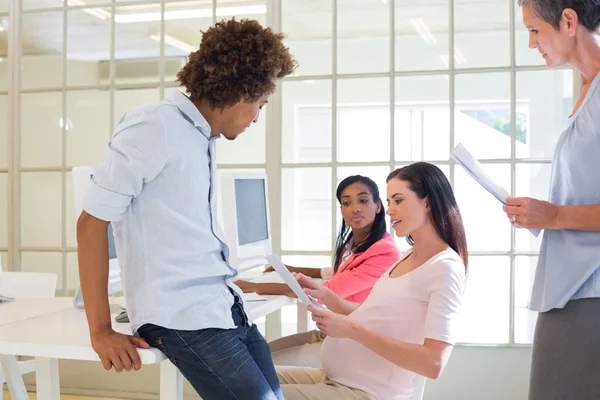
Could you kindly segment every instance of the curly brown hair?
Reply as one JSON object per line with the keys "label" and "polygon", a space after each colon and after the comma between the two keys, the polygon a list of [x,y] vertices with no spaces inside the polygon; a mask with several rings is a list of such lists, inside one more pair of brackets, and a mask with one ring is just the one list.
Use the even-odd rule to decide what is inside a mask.
{"label": "curly brown hair", "polygon": [[234,18],[216,23],[203,33],[199,50],[190,54],[188,62],[177,75],[177,81],[186,88],[192,101],[205,100],[213,109],[231,106],[241,101],[254,102],[263,96],[274,92],[276,80],[291,74],[297,66],[295,60],[283,43],[284,34],[274,32],[269,28],[263,28],[258,21],[246,19],[238,21]]}

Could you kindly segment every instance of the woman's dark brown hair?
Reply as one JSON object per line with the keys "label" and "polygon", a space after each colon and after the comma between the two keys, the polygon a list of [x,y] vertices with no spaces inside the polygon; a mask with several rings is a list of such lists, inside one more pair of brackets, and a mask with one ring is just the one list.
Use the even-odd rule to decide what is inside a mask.
{"label": "woman's dark brown hair", "polygon": [[177,75],[178,81],[181,85],[186,87],[192,101],[207,101],[213,109],[226,108],[242,101],[250,103],[255,102],[263,96],[274,92],[276,80],[291,74],[296,66],[295,60],[283,43],[284,34],[274,32],[269,28],[263,28],[258,21],[245,19],[238,21],[234,18],[216,23],[203,33],[199,50],[190,54],[188,62]]}
{"label": "woman's dark brown hair", "polygon": [[[395,178],[408,183],[411,190],[421,199],[427,198],[431,210],[430,215],[431,221],[439,237],[443,240],[455,251],[459,254],[466,268],[468,264],[468,254],[466,236],[461,215],[451,185],[442,171],[432,163],[418,162],[393,171],[387,178],[387,182]],[[409,234],[407,241],[411,246],[415,243]]]}

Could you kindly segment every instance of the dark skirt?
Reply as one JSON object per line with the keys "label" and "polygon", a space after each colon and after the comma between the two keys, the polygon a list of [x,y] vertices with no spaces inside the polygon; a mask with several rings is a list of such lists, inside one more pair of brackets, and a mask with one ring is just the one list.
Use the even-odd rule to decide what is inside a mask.
{"label": "dark skirt", "polygon": [[529,400],[600,400],[600,298],[570,300],[563,309],[555,309],[539,314],[536,324],[533,347],[529,394]]}

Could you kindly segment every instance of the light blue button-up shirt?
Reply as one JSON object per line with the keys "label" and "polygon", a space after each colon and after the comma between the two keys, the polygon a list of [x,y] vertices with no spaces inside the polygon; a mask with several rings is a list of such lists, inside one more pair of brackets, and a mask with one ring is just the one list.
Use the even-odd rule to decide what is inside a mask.
{"label": "light blue button-up shirt", "polygon": [[[536,311],[545,312],[555,308],[563,308],[569,300],[575,299],[600,297],[600,232],[575,230],[545,230],[543,237],[534,283],[530,308]],[[569,125],[558,140],[553,161],[549,202],[559,205],[587,205],[600,204],[600,114],[600,73],[593,81],[584,100],[577,111],[569,120]]]}
{"label": "light blue button-up shirt", "polygon": [[230,287],[241,299],[241,292],[230,280],[238,273],[227,261],[229,252],[224,235],[217,221],[216,161],[214,151],[214,143],[209,124],[186,95],[174,88],[163,102],[140,107],[128,112],[121,118],[107,147],[102,161],[93,168],[92,183],[84,198],[84,210],[99,219],[112,222],[118,259],[121,267],[124,290],[128,313],[134,332],[146,322],[172,329],[191,330],[210,328],[230,329],[235,327],[230,313],[234,299]]}

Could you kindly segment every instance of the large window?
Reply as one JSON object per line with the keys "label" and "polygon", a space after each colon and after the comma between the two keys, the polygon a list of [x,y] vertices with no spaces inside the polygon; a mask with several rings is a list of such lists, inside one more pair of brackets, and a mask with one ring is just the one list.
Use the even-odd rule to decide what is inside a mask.
{"label": "large window", "polygon": [[[395,168],[421,159],[437,164],[453,183],[464,218],[472,257],[460,341],[470,343],[517,344],[530,342],[535,315],[526,310],[540,241],[525,231],[512,230],[496,201],[474,183],[449,157],[451,148],[460,141],[484,162],[487,170],[514,194],[546,198],[553,147],[571,109],[573,81],[571,70],[546,70],[539,55],[527,48],[527,36],[514,0],[419,2],[383,0],[182,0],[144,1],[74,0],[20,0],[20,5],[0,0],[0,255],[4,269],[57,272],[60,294],[70,295],[78,285],[74,211],[71,178],[71,167],[97,163],[117,121],[127,109],[162,99],[175,84],[175,75],[202,37],[200,31],[224,17],[254,18],[287,34],[286,42],[300,64],[295,76],[284,79],[258,123],[233,142],[219,141],[216,148],[220,169],[259,169],[268,173],[275,250],[290,264],[319,267],[328,266],[341,215],[334,194],[337,183],[347,175],[360,173],[372,177],[385,194],[385,177]],[[283,310],[283,334],[295,330],[295,306]],[[406,250],[406,241],[398,239],[398,244]]]}
{"label": "large window", "polygon": [[[335,194],[336,184],[348,175],[358,173],[373,177],[385,194],[385,178],[390,171],[414,161],[424,160],[438,165],[447,175],[453,185],[465,221],[471,257],[460,335],[460,342],[478,344],[525,344],[531,342],[536,315],[527,310],[539,241],[526,231],[515,231],[508,222],[499,204],[450,159],[450,150],[460,142],[476,155],[495,179],[515,195],[547,198],[552,150],[571,110],[573,79],[570,69],[547,71],[541,59],[527,47],[527,32],[522,27],[520,11],[513,2],[503,0],[430,2],[328,0],[317,2],[287,0],[282,3],[282,31],[288,34],[287,44],[296,55],[300,64],[297,75],[286,79],[281,86],[282,182],[281,251],[288,258],[330,257],[340,220]],[[409,247],[403,238],[396,241],[403,250]]]}

